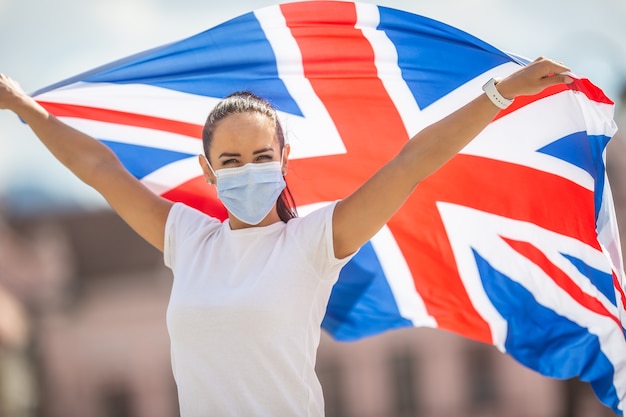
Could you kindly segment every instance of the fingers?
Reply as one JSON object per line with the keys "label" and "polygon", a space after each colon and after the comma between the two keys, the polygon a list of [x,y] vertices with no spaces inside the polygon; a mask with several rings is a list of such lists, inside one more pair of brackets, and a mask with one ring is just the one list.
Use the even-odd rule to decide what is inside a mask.
{"label": "fingers", "polygon": [[19,84],[4,74],[0,74],[0,109],[8,109],[13,104],[17,102],[24,94]]}
{"label": "fingers", "polygon": [[548,86],[558,84],[568,84],[574,81],[567,73],[571,73],[571,69],[560,62],[541,57],[536,60],[537,64],[541,66],[541,78],[543,85]]}
{"label": "fingers", "polygon": [[544,86],[545,87],[546,87],[559,84],[568,84],[573,83],[574,79],[568,75],[564,74],[554,74],[545,77],[542,79]]}
{"label": "fingers", "polygon": [[571,69],[562,63],[557,61],[552,60],[544,57],[539,57],[531,64],[539,68],[541,78],[551,77],[558,74],[562,74],[571,71]]}
{"label": "fingers", "polygon": [[568,84],[574,81],[572,76],[571,78],[570,68],[562,63],[543,57],[539,57],[526,66],[505,78],[498,84],[498,89],[503,96],[513,98],[522,95],[532,95],[538,93],[548,87],[558,84]]}
{"label": "fingers", "polygon": [[4,74],[0,73],[0,87],[6,88],[10,87],[12,83],[14,83],[9,77]]}
{"label": "fingers", "polygon": [[11,91],[19,93],[22,93],[22,90],[18,82],[9,77],[4,74],[0,73],[0,87],[5,90],[7,91]]}
{"label": "fingers", "polygon": [[0,84],[10,87],[19,87],[19,84],[14,80],[8,76],[2,73],[0,73]]}
{"label": "fingers", "polygon": [[4,85],[10,85],[11,83],[15,83],[11,78],[2,73],[0,73],[0,83],[2,83]]}

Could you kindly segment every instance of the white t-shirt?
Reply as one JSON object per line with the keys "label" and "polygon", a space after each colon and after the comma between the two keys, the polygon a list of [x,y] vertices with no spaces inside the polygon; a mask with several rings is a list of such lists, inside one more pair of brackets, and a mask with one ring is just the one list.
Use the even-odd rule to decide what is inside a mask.
{"label": "white t-shirt", "polygon": [[335,204],[328,205],[304,217],[263,227],[231,230],[228,221],[223,223],[183,204],[177,203],[172,207],[166,223],[164,255],[165,264],[173,270],[174,281],[167,313],[167,325],[171,340],[172,367],[177,384],[182,417],[235,416],[324,416],[324,405],[321,387],[314,370],[321,325],[332,288],[342,267],[351,257],[339,260],[334,257],[332,234],[332,215]]}

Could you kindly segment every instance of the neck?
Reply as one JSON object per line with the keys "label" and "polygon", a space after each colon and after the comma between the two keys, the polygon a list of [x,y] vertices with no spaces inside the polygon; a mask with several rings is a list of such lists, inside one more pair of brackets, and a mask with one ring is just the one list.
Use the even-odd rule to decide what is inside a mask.
{"label": "neck", "polygon": [[248,228],[269,226],[269,225],[280,222],[282,221],[279,216],[277,212],[275,206],[274,209],[259,223],[255,225],[252,225],[245,223],[238,219],[229,212],[229,220],[230,228],[233,230],[243,229]]}

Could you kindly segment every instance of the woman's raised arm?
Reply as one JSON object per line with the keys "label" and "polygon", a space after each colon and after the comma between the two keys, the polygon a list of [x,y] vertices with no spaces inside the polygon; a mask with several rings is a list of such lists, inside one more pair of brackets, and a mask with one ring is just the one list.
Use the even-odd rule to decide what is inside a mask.
{"label": "woman's raised arm", "polygon": [[[418,183],[438,169],[456,154],[484,129],[496,115],[499,109],[491,101],[486,94],[482,94],[471,102],[446,117],[421,131],[408,142],[396,157],[381,169],[355,192],[336,206],[333,219],[333,231],[335,257],[342,258],[354,252],[377,233],[400,207],[416,187]],[[568,68],[556,62],[544,58],[540,58],[497,83],[497,89],[504,98],[512,99],[517,96],[535,94],[552,85],[572,82],[571,78],[563,74]]]}
{"label": "woman's raised arm", "polygon": [[165,223],[172,203],[150,191],[125,169],[111,150],[95,139],[63,123],[50,114],[32,98],[25,94],[16,82],[0,73],[0,109],[11,110],[24,120],[55,157],[81,180],[95,189],[105,198],[110,205],[135,231],[151,244],[162,251],[163,247]]}

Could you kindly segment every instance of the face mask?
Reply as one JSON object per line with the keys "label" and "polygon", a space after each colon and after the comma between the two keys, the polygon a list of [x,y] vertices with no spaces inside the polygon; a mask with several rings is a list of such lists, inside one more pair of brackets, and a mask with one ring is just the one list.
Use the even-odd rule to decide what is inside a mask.
{"label": "face mask", "polygon": [[274,206],[279,196],[286,185],[282,173],[281,162],[274,161],[261,163],[249,163],[240,167],[219,169],[215,172],[209,163],[211,170],[217,179],[217,187],[218,197],[230,212],[238,219],[246,224],[255,225],[259,223],[267,216]]}

